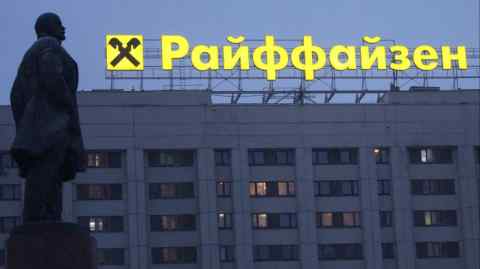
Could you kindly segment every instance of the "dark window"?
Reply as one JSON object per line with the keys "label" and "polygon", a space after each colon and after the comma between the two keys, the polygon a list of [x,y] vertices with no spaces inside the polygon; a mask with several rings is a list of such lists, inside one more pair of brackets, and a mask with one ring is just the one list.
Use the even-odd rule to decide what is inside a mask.
{"label": "dark window", "polygon": [[77,200],[122,200],[122,184],[77,184]]}
{"label": "dark window", "polygon": [[1,184],[0,187],[0,200],[21,200],[21,185],[19,184]]}
{"label": "dark window", "polygon": [[379,164],[389,164],[390,162],[390,152],[388,148],[374,148],[373,152],[375,157],[376,163]]}
{"label": "dark window", "polygon": [[359,192],[359,186],[358,181],[350,180],[323,180],[319,181],[315,181],[314,184],[315,192],[315,196],[358,196]]}
{"label": "dark window", "polygon": [[183,264],[196,263],[196,257],[197,255],[195,247],[161,247],[157,248],[152,248],[152,264],[170,264],[174,263]]}
{"label": "dark window", "polygon": [[444,242],[416,242],[416,254],[417,258],[455,258],[460,257],[459,242],[451,241]]}
{"label": "dark window", "polygon": [[363,259],[363,252],[362,245],[358,243],[344,243],[340,244],[320,244],[318,247],[318,254],[319,260],[352,260]]}
{"label": "dark window", "polygon": [[5,217],[0,217],[0,234],[2,233],[7,234],[5,233],[10,233],[12,229],[21,224],[21,218],[17,216],[3,216]]}
{"label": "dark window", "polygon": [[383,259],[394,259],[395,257],[395,247],[394,243],[382,243],[382,255]]}
{"label": "dark window", "polygon": [[312,159],[313,164],[318,165],[349,164],[357,164],[358,158],[358,150],[355,148],[330,148],[326,149],[314,149]]}
{"label": "dark window", "polygon": [[432,164],[436,163],[438,164],[453,163],[453,147],[425,147],[423,148],[409,148],[408,151],[409,151],[410,163],[415,164]]}
{"label": "dark window", "polygon": [[77,219],[79,225],[83,228],[88,230],[92,232],[97,232],[118,233],[124,231],[124,223],[123,216],[79,216]]}
{"label": "dark window", "polygon": [[216,188],[217,196],[220,197],[230,197],[232,192],[232,182],[225,181],[221,181],[216,183]]}
{"label": "dark window", "polygon": [[295,183],[292,181],[265,181],[261,182],[250,182],[249,192],[251,197],[282,197],[295,196]]}
{"label": "dark window", "polygon": [[299,259],[298,246],[294,245],[256,245],[253,247],[254,261],[284,261],[297,260]]}
{"label": "dark window", "polygon": [[151,231],[188,231],[195,230],[196,224],[195,215],[189,214],[183,215],[151,215]]}
{"label": "dark window", "polygon": [[122,152],[118,151],[89,151],[85,154],[87,154],[86,158],[87,164],[86,166],[89,168],[121,168],[122,166]]}
{"label": "dark window", "polygon": [[249,164],[250,166],[265,165],[295,165],[295,153],[294,149],[248,149]]}
{"label": "dark window", "polygon": [[231,245],[222,245],[224,246],[220,246],[219,249],[220,262],[233,262],[235,259],[235,247]]}
{"label": "dark window", "polygon": [[457,215],[455,210],[435,210],[433,211],[414,211],[414,225],[417,226],[457,226]]}
{"label": "dark window", "polygon": [[480,147],[477,147],[476,150],[476,162],[480,164]]}
{"label": "dark window", "polygon": [[158,150],[154,151],[147,151],[148,157],[148,163],[149,167],[178,167],[193,166],[194,158],[194,150]]}
{"label": "dark window", "polygon": [[216,149],[214,155],[215,153],[215,165],[218,166],[230,166],[231,164],[231,151],[228,149]]}
{"label": "dark window", "polygon": [[345,228],[360,227],[361,223],[360,218],[360,212],[318,212],[316,220],[317,227],[322,228]]}
{"label": "dark window", "polygon": [[280,229],[297,228],[297,219],[295,213],[256,213],[251,215],[252,219],[252,227],[256,229]]}
{"label": "dark window", "polygon": [[378,191],[378,195],[391,195],[391,180],[378,180],[377,183]]}
{"label": "dark window", "polygon": [[383,227],[392,227],[393,225],[393,216],[392,211],[381,211],[379,212],[380,220],[380,226]]}
{"label": "dark window", "polygon": [[411,193],[415,195],[450,195],[455,194],[455,183],[453,179],[435,179],[431,180],[427,179],[423,179],[421,180],[411,180]]}
{"label": "dark window", "polygon": [[2,268],[5,264],[5,250],[1,249],[0,250],[0,266],[2,266]]}
{"label": "dark window", "polygon": [[107,265],[124,265],[125,263],[124,252],[125,252],[123,248],[97,248],[97,259],[98,265],[102,266]]}
{"label": "dark window", "polygon": [[0,169],[1,171],[3,167],[5,169],[18,168],[18,166],[16,162],[15,162],[10,154],[6,152],[0,152]]}
{"label": "dark window", "polygon": [[217,220],[218,228],[221,229],[232,229],[233,225],[233,218],[231,213],[227,213],[222,212],[218,213],[217,214]]}
{"label": "dark window", "polygon": [[190,198],[194,198],[194,184],[191,182],[187,182],[183,183],[149,183],[149,195],[150,199],[171,199]]}

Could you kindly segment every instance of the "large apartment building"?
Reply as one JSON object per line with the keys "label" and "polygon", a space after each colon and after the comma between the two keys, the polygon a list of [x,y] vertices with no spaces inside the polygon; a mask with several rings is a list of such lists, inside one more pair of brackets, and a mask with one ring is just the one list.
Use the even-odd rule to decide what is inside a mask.
{"label": "large apartment building", "polygon": [[[64,184],[64,220],[79,223],[97,239],[100,268],[159,269],[163,268],[200,269],[301,269],[319,268],[382,269],[478,269],[480,265],[479,183],[480,177],[480,90],[463,91],[407,91],[387,93],[380,103],[303,105],[242,104],[230,105],[213,104],[206,91],[83,91],[78,95],[85,146],[88,150],[88,170],[69,183]],[[1,106],[0,111],[0,149],[3,153],[0,180],[0,268],[5,265],[5,241],[11,228],[21,223],[23,183],[7,153],[14,134],[14,126],[9,106]]]}

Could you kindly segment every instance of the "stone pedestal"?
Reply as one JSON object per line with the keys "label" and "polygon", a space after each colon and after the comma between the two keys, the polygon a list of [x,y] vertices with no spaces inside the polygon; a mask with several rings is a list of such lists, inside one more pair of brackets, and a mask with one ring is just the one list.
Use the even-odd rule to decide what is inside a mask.
{"label": "stone pedestal", "polygon": [[88,231],[81,229],[76,223],[50,222],[43,223],[28,223],[17,227],[11,232],[6,244],[6,269],[96,269],[97,265],[96,260],[96,240],[90,236]]}

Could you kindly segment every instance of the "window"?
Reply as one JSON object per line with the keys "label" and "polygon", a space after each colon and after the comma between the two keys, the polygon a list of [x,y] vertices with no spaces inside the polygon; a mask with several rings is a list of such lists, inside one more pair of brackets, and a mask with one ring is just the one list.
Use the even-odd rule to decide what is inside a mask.
{"label": "window", "polygon": [[13,230],[12,229],[21,224],[21,218],[17,216],[2,216],[4,217],[0,217],[0,234],[2,233],[7,234],[5,233],[9,233]]}
{"label": "window", "polygon": [[77,184],[77,200],[122,200],[122,184]]}
{"label": "window", "polygon": [[318,245],[318,254],[319,260],[352,260],[363,259],[363,251],[361,243],[343,243],[341,244],[322,244]]}
{"label": "window", "polygon": [[315,181],[314,184],[315,192],[315,196],[359,196],[359,186],[358,181],[350,180],[322,180],[320,181]]}
{"label": "window", "polygon": [[256,213],[251,215],[252,217],[252,227],[256,229],[282,229],[297,228],[297,219],[295,213]]}
{"label": "window", "polygon": [[357,164],[358,150],[355,148],[330,148],[328,149],[314,149],[312,159],[314,165],[330,165],[337,164],[335,165],[342,164]]}
{"label": "window", "polygon": [[256,245],[253,247],[254,261],[284,261],[299,260],[299,255],[298,246],[294,245]]}
{"label": "window", "polygon": [[88,151],[86,154],[87,168],[121,168],[122,166],[122,152],[118,151]]}
{"label": "window", "polygon": [[376,163],[379,164],[389,164],[390,162],[390,153],[388,148],[374,148],[373,152],[375,156]]}
{"label": "window", "polygon": [[378,191],[378,195],[391,195],[391,180],[378,180],[377,183]]}
{"label": "window", "polygon": [[21,185],[19,184],[1,184],[0,187],[0,200],[21,200]]}
{"label": "window", "polygon": [[453,163],[453,147],[421,147],[419,148],[409,148],[409,155],[411,164],[431,164],[435,163],[440,164]]}
{"label": "window", "polygon": [[150,219],[151,221],[151,231],[188,231],[195,230],[196,224],[195,219],[195,215],[189,214],[183,215],[152,215]]}
{"label": "window", "polygon": [[154,151],[148,151],[147,153],[148,163],[149,167],[178,167],[193,166],[194,156],[194,150],[156,150]]}
{"label": "window", "polygon": [[184,183],[149,183],[149,195],[150,199],[173,199],[190,198],[194,198],[194,184],[191,182]]}
{"label": "window", "polygon": [[436,210],[434,211],[414,211],[414,225],[417,226],[457,226],[457,215],[455,210]]}
{"label": "window", "polygon": [[293,181],[265,181],[261,182],[250,182],[250,197],[280,197],[295,196],[295,185]]}
{"label": "window", "polygon": [[316,220],[317,227],[322,228],[347,228],[360,227],[360,212],[318,212]]}
{"label": "window", "polygon": [[221,213],[217,213],[217,220],[218,228],[221,229],[232,229],[233,226],[232,215],[231,213],[227,213],[219,212]]}
{"label": "window", "polygon": [[382,255],[383,259],[394,259],[395,257],[395,247],[394,243],[382,243],[381,248],[382,246]]}
{"label": "window", "polygon": [[411,193],[415,195],[451,195],[455,194],[455,183],[453,179],[439,179],[431,180],[424,179],[420,180],[411,180]]}
{"label": "window", "polygon": [[221,181],[216,183],[216,187],[217,197],[230,197],[232,192],[232,182],[225,181]]}
{"label": "window", "polygon": [[0,250],[0,266],[2,266],[2,268],[5,264],[5,250],[1,249]]}
{"label": "window", "polygon": [[10,154],[6,152],[0,152],[0,170],[2,170],[2,168],[9,169],[14,168],[18,168],[18,166],[16,162],[15,162]]}
{"label": "window", "polygon": [[231,164],[231,151],[228,149],[216,149],[214,153],[215,155],[215,165],[218,166],[230,166]]}
{"label": "window", "polygon": [[197,254],[195,247],[159,247],[157,248],[152,248],[152,264],[169,264],[176,263],[180,264],[185,263],[183,264],[195,263]]}
{"label": "window", "polygon": [[233,262],[235,259],[235,250],[234,246],[230,245],[224,245],[219,247],[219,252],[220,262]]}
{"label": "window", "polygon": [[480,164],[480,146],[477,146],[476,149],[476,162]]}
{"label": "window", "polygon": [[124,249],[122,248],[97,248],[97,261],[98,265],[102,266],[107,265],[123,265],[125,264],[124,253]]}
{"label": "window", "polygon": [[124,223],[123,216],[81,216],[77,218],[77,219],[80,226],[92,232],[97,232],[118,233],[124,231]]}
{"label": "window", "polygon": [[294,149],[249,149],[248,152],[249,164],[250,166],[265,165],[295,165],[295,153]]}
{"label": "window", "polygon": [[417,258],[455,258],[460,257],[459,242],[451,241],[444,242],[416,242],[416,254]]}
{"label": "window", "polygon": [[379,216],[380,214],[380,226],[383,227],[392,227],[393,225],[393,215],[392,211],[380,211]]}

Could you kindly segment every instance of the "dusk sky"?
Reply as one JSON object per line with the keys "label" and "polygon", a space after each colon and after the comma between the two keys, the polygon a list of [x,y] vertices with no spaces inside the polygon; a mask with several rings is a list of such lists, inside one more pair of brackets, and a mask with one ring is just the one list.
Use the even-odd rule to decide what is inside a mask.
{"label": "dusk sky", "polygon": [[243,34],[248,38],[261,38],[266,34],[272,34],[279,38],[300,38],[307,34],[312,35],[316,43],[324,47],[337,43],[359,45],[363,35],[380,36],[384,38],[393,39],[410,47],[425,43],[437,46],[444,44],[457,45],[463,44],[470,48],[479,48],[479,0],[436,1],[428,0],[405,0],[399,1],[369,0],[283,1],[279,0],[205,1],[168,0],[154,1],[134,1],[116,0],[82,1],[49,0],[35,1],[16,0],[3,2],[0,11],[0,23],[2,30],[0,41],[2,47],[0,73],[0,104],[8,104],[11,86],[22,56],[36,38],[33,27],[36,18],[42,13],[49,11],[55,12],[60,15],[67,30],[67,39],[64,46],[77,61],[80,69],[80,89],[105,88],[110,84],[104,79],[104,39],[106,33],[141,33],[147,38],[158,38],[163,34],[180,34],[186,36],[191,43],[224,44],[226,36]]}

